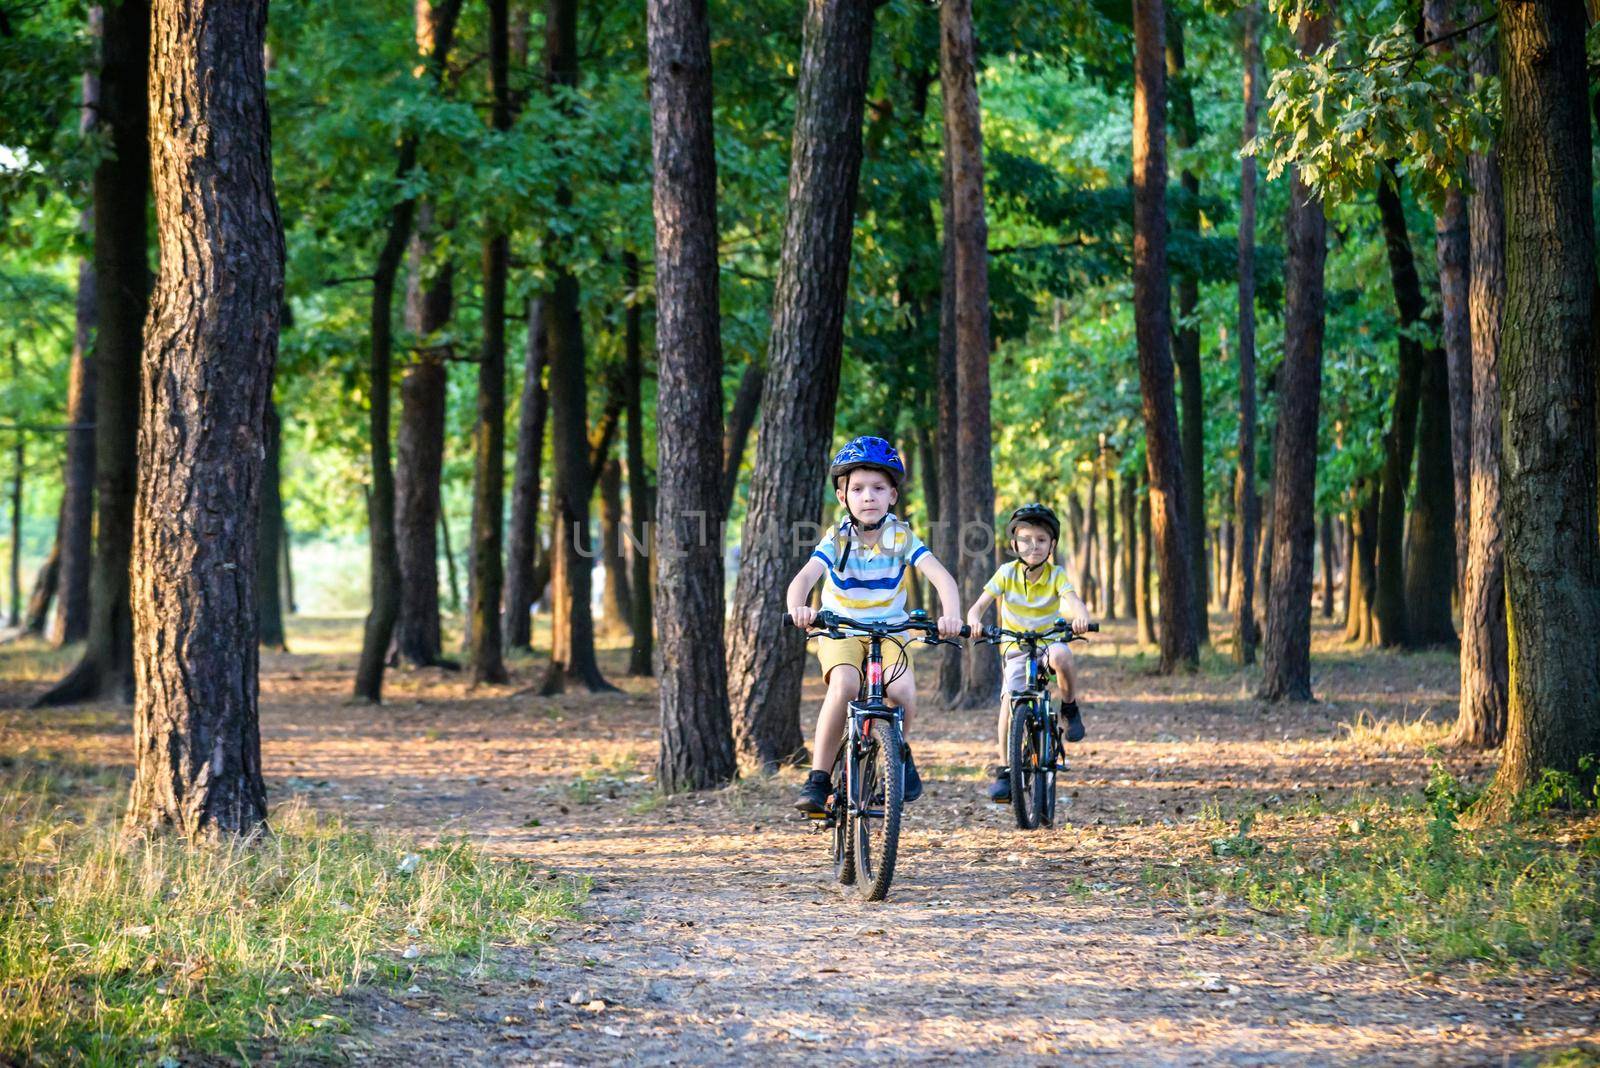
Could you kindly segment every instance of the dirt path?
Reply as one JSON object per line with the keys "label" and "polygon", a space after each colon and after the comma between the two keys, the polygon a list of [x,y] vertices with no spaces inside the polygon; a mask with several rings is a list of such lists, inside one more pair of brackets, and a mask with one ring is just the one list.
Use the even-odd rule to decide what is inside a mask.
{"label": "dirt path", "polygon": [[992,762],[993,714],[928,709],[911,734],[929,790],[913,808],[890,901],[864,905],[830,882],[824,841],[788,810],[798,775],[748,782],[709,796],[659,801],[648,782],[656,729],[651,687],[630,679],[625,697],[536,699],[509,689],[467,699],[449,675],[402,675],[382,713],[343,704],[351,658],[332,634],[302,638],[300,656],[269,658],[264,681],[264,742],[273,793],[423,836],[466,832],[495,850],[594,881],[585,917],[537,952],[510,950],[505,968],[471,988],[423,982],[413,995],[362,994],[347,1006],[358,1024],[348,1052],[373,1064],[688,1064],[810,1061],[956,1063],[1496,1064],[1600,1036],[1600,993],[1581,982],[1478,980],[1465,968],[1415,974],[1400,960],[1334,960],[1284,924],[1229,901],[1175,901],[1148,892],[1141,874],[1204,841],[1191,823],[1203,806],[1336,798],[1352,790],[1415,789],[1427,772],[1420,752],[1328,745],[1358,714],[1402,722],[1449,703],[1454,666],[1438,658],[1336,657],[1320,668],[1321,705],[1274,711],[1240,697],[1242,678],[1222,670],[1174,682],[1136,672],[1114,630],[1086,658],[1090,740],[1075,749],[1059,828],[1025,836],[1009,826],[1009,811],[981,802],[982,769]]}

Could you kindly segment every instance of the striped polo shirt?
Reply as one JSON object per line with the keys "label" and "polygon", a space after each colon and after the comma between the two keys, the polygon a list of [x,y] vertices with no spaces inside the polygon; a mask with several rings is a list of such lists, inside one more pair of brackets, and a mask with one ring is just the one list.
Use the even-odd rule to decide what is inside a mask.
{"label": "striped polo shirt", "polygon": [[1058,617],[1064,616],[1063,598],[1074,591],[1064,567],[1051,561],[1041,567],[1038,576],[1030,581],[1026,575],[1026,565],[1019,559],[1002,565],[985,585],[984,589],[995,598],[998,604],[999,627],[1019,631],[1031,630],[1038,631],[1050,627]]}
{"label": "striped polo shirt", "polygon": [[821,597],[821,608],[865,622],[898,623],[907,619],[906,603],[910,580],[907,573],[929,550],[910,528],[891,513],[886,517],[877,545],[863,544],[848,517],[820,541],[812,555],[828,567]]}

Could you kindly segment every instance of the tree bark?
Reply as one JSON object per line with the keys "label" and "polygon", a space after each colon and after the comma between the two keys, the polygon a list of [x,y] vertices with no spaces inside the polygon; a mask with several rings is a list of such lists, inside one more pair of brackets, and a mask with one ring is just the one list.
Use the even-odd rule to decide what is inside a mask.
{"label": "tree bark", "polygon": [[[1460,664],[1460,706],[1454,735],[1457,742],[1482,750],[1499,746],[1505,736],[1508,696],[1507,639],[1502,527],[1500,385],[1499,358],[1506,289],[1505,226],[1498,147],[1468,157],[1472,195],[1469,200],[1470,288],[1469,292],[1472,374],[1470,518],[1462,600],[1462,642]],[[1473,72],[1477,80],[1498,76],[1497,50],[1481,30],[1477,36]]]}
{"label": "tree bark", "polygon": [[281,428],[278,413],[269,395],[264,414],[263,433],[265,451],[260,490],[260,513],[256,552],[256,594],[258,606],[258,637],[261,646],[280,651],[287,650],[279,576],[280,547],[283,534],[283,512],[281,490]]}
{"label": "tree bark", "polygon": [[818,489],[824,484],[827,459],[822,447],[832,436],[840,365],[854,211],[862,151],[861,130],[875,10],[871,0],[815,0],[805,12],[785,227],[777,282],[750,497],[741,541],[741,563],[728,625],[728,680],[735,732],[741,752],[763,767],[805,759],[798,714],[804,647],[799,631],[782,625],[784,589],[816,543],[802,534],[817,518]]}
{"label": "tree bark", "polygon": [[1416,487],[1406,540],[1405,594],[1407,642],[1413,647],[1456,646],[1456,637],[1452,620],[1452,593],[1455,585],[1454,502],[1452,463],[1451,403],[1446,355],[1441,349],[1425,349],[1419,408]]}
{"label": "tree bark", "polygon": [[1152,559],[1153,553],[1151,508],[1147,484],[1144,491],[1139,496],[1139,518],[1136,578],[1136,600],[1139,643],[1146,645],[1155,645],[1158,641],[1152,609],[1151,584]]}
{"label": "tree bark", "polygon": [[418,210],[418,231],[411,243],[405,320],[418,345],[417,356],[404,373],[400,387],[401,414],[397,445],[398,463],[395,476],[396,510],[395,531],[401,583],[395,642],[398,656],[419,668],[443,663],[439,596],[438,541],[448,382],[446,355],[436,338],[448,326],[453,310],[453,265],[441,262],[431,280],[424,277],[427,262],[434,255],[435,237],[431,207],[423,203]]}
{"label": "tree bark", "polygon": [[[1266,700],[1310,700],[1310,622],[1316,469],[1324,323],[1324,267],[1326,256],[1326,221],[1321,201],[1301,182],[1297,171],[1291,178],[1289,211],[1285,224],[1287,242],[1284,360],[1278,374],[1278,422],[1275,436],[1272,581],[1267,604],[1267,624],[1263,638],[1263,678],[1259,695]],[[1327,42],[1328,24],[1320,17],[1302,18],[1295,37],[1301,56],[1313,56]]]}
{"label": "tree bark", "polygon": [[531,643],[531,609],[542,593],[534,581],[538,541],[538,521],[541,505],[541,472],[548,401],[544,378],[547,349],[543,300],[535,299],[528,302],[523,384],[520,397],[520,414],[512,491],[510,528],[508,534],[503,638],[507,649],[527,649]]}
{"label": "tree bark", "polygon": [[61,705],[111,694],[133,699],[132,636],[128,581],[133,525],[139,378],[143,346],[142,332],[149,287],[147,222],[149,171],[147,86],[150,0],[128,0],[104,10],[98,112],[112,151],[100,158],[93,175],[94,267],[96,282],[96,373],[95,420],[96,540],[90,580],[89,624],[83,657],[73,669],[35,702],[41,706]]}
{"label": "tree bark", "polygon": [[1136,477],[1125,475],[1118,503],[1120,514],[1122,535],[1120,551],[1120,564],[1122,571],[1118,587],[1119,603],[1118,613],[1124,618],[1135,619],[1138,613],[1136,602],[1137,569],[1138,563],[1136,516]]}
{"label": "tree bark", "polygon": [[[950,163],[950,228],[944,239],[952,244],[953,316],[958,416],[957,442],[960,459],[958,545],[962,588],[976,591],[988,580],[996,566],[989,371],[990,345],[988,258],[988,233],[984,201],[984,167],[981,113],[976,78],[977,57],[971,0],[944,0],[940,7],[940,75],[944,106],[944,144]],[[969,642],[963,657],[961,693],[956,703],[964,707],[985,707],[993,703],[1001,679],[997,646]]]}
{"label": "tree bark", "polygon": [[[67,420],[74,429],[67,431],[61,511],[58,526],[56,554],[59,560],[58,607],[50,633],[56,645],[83,640],[88,631],[90,587],[93,553],[95,458],[95,421],[97,370],[93,339],[97,304],[97,290],[93,260],[87,257],[79,262],[73,354],[69,372]],[[85,212],[81,226],[92,232],[92,214]],[[91,82],[98,93],[98,78],[85,75],[86,96]]]}
{"label": "tree bark", "polygon": [[[1261,518],[1255,471],[1257,420],[1255,330],[1255,288],[1256,162],[1253,154],[1240,155],[1240,212],[1238,242],[1238,331],[1240,416],[1238,442],[1238,461],[1234,481],[1234,503],[1237,541],[1234,553],[1232,650],[1235,663],[1242,666],[1254,663],[1258,637],[1255,624],[1255,565]],[[1248,144],[1256,137],[1259,103],[1260,44],[1259,40],[1260,4],[1252,1],[1243,11],[1244,115],[1241,143]]]}
{"label": "tree bark", "polygon": [[[709,31],[705,0],[648,0],[648,15],[656,241],[658,386],[658,478],[660,510],[657,619],[664,658],[659,700],[663,735],[656,777],[663,790],[703,789],[731,781],[736,771],[724,660],[722,539],[719,535],[724,490],[717,208]],[[772,638],[779,622],[770,620],[761,637]],[[859,111],[853,128],[859,138]]]}
{"label": "tree bark", "polygon": [[1093,560],[1097,537],[1097,518],[1098,477],[1092,477],[1088,488],[1087,505],[1084,511],[1076,563],[1077,575],[1076,587],[1081,597],[1088,603],[1094,596]]}
{"label": "tree bark", "polygon": [[[957,377],[955,320],[956,300],[954,241],[941,242],[940,323],[937,352],[936,385],[939,508],[927,543],[935,556],[957,575],[959,571],[960,486],[959,397]],[[935,647],[934,654],[939,664],[938,692],[946,704],[953,705],[960,697],[964,651],[956,647]],[[954,233],[953,200],[950,153],[942,153],[940,211],[943,234]]]}
{"label": "tree bark", "polygon": [[1335,580],[1334,576],[1336,559],[1332,520],[1330,514],[1324,513],[1321,518],[1320,533],[1322,584],[1321,614],[1324,619],[1332,619],[1334,612]]}
{"label": "tree bark", "polygon": [[[384,669],[399,613],[402,579],[396,533],[396,494],[390,440],[393,335],[392,306],[395,283],[403,255],[410,239],[416,208],[415,197],[405,197],[392,206],[375,266],[369,316],[370,352],[369,375],[372,484],[368,501],[371,605],[366,621],[353,691],[356,698],[376,703],[381,701]],[[426,67],[433,84],[438,85],[452,42],[462,0],[444,0],[432,8],[432,32]],[[397,178],[402,184],[415,168],[419,149],[418,135],[405,134],[398,149]]]}
{"label": "tree bark", "polygon": [[627,307],[624,338],[625,368],[624,384],[627,421],[626,453],[631,539],[632,642],[628,672],[632,677],[648,677],[654,674],[654,565],[655,492],[647,474],[643,442],[643,412],[642,408],[643,354],[642,322],[644,295],[640,290],[640,271],[637,255],[626,252],[624,260],[629,288],[633,295]]}
{"label": "tree bark", "polygon": [[140,397],[139,470],[132,573],[137,694],[134,716],[135,775],[127,816],[129,829],[174,831],[187,838],[255,834],[267,819],[260,760],[255,552],[265,435],[283,296],[283,237],[273,188],[263,52],[268,4],[202,0],[157,0],[151,21],[153,183],[161,266],[148,322],[146,375]]}
{"label": "tree bark", "polygon": [[[1176,280],[1177,322],[1173,338],[1173,356],[1178,379],[1182,414],[1180,429],[1188,557],[1191,569],[1196,640],[1201,644],[1209,643],[1208,588],[1205,541],[1204,408],[1199,326],[1196,320],[1199,296],[1198,278],[1190,271],[1179,272]],[[1190,84],[1185,71],[1185,56],[1182,20],[1169,5],[1167,12],[1166,66],[1172,105],[1171,125],[1174,145],[1181,151],[1193,148],[1199,133]],[[1180,185],[1187,197],[1178,214],[1176,226],[1198,239],[1199,227],[1199,179],[1187,165],[1180,170]]]}
{"label": "tree bark", "polygon": [[1376,637],[1373,605],[1376,589],[1376,534],[1378,511],[1377,495],[1358,483],[1355,494],[1361,502],[1350,514],[1352,548],[1348,582],[1351,587],[1349,611],[1346,624],[1345,639],[1364,647],[1376,644]]}
{"label": "tree bark", "polygon": [[1133,129],[1134,214],[1134,297],[1137,345],[1148,462],[1150,503],[1160,585],[1160,665],[1162,673],[1198,666],[1198,651],[1191,549],[1183,491],[1184,473],[1179,447],[1171,346],[1166,205],[1166,97],[1164,55],[1164,0],[1133,0],[1133,23],[1135,43]]}
{"label": "tree bark", "polygon": [[723,442],[723,515],[730,514],[741,468],[749,437],[759,411],[765,378],[765,368],[753,359],[744,369],[728,420]]}
{"label": "tree bark", "polygon": [[1116,618],[1116,575],[1118,566],[1117,547],[1117,499],[1115,473],[1108,468],[1105,479],[1106,499],[1104,533],[1101,555],[1102,586],[1101,591],[1101,616],[1109,620]]}
{"label": "tree bark", "polygon": [[1584,50],[1585,15],[1582,6],[1532,1],[1503,7],[1500,15],[1504,113],[1502,136],[1506,285],[1501,355],[1502,427],[1501,481],[1504,509],[1504,553],[1509,655],[1508,725],[1501,765],[1485,801],[1491,812],[1504,812],[1548,770],[1595,777],[1579,763],[1600,751],[1600,534],[1597,530],[1595,288],[1591,147]]}
{"label": "tree bark", "polygon": [[1398,344],[1399,368],[1390,425],[1386,434],[1378,517],[1374,617],[1379,643],[1387,647],[1410,646],[1403,563],[1406,498],[1410,484],[1425,356],[1415,334],[1423,318],[1425,307],[1407,230],[1397,179],[1391,173],[1379,176],[1377,199],[1382,219],[1400,328]]}

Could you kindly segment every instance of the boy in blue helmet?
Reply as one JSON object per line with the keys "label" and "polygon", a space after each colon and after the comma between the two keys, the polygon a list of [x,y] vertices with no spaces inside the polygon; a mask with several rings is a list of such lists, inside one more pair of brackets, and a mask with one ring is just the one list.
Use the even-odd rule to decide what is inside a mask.
{"label": "boy in blue helmet", "polygon": [[[955,580],[904,522],[892,513],[906,469],[894,447],[882,438],[862,436],[850,441],[834,458],[829,473],[837,500],[847,515],[819,544],[787,589],[789,613],[795,625],[805,630],[817,614],[807,604],[812,588],[823,578],[822,608],[864,622],[893,624],[905,621],[909,570],[913,566],[933,585],[941,603],[937,624],[940,637],[956,637],[961,629],[959,592]],[[818,716],[813,747],[813,767],[795,807],[808,815],[822,815],[830,788],[830,771],[842,739],[847,707],[858,691],[867,649],[867,639],[820,637],[817,654],[828,689]],[[885,642],[883,648],[887,700],[902,707],[908,726],[917,705],[914,675],[898,646]],[[908,751],[905,764],[905,802],[921,796],[922,782]]]}

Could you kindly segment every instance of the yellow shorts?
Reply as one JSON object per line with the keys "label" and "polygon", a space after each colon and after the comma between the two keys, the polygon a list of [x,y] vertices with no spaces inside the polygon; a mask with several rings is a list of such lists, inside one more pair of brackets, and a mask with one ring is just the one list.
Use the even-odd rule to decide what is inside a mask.
{"label": "yellow shorts", "polygon": [[[818,637],[816,653],[825,681],[835,666],[846,665],[863,672],[868,652],[869,639],[860,637],[849,637],[840,639]],[[887,640],[883,640],[881,650],[886,680],[892,675],[896,666],[906,659],[900,647]]]}

